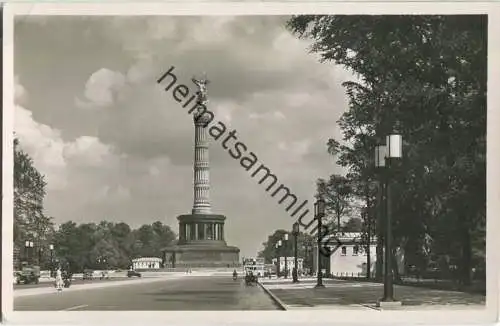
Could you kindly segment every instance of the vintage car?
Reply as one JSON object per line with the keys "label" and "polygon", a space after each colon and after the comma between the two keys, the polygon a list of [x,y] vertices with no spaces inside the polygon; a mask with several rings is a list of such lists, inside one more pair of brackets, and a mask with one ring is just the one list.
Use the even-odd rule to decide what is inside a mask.
{"label": "vintage car", "polygon": [[258,278],[257,276],[252,274],[253,273],[247,273],[245,276],[245,284],[248,285],[253,285],[257,284],[258,280]]}
{"label": "vintage car", "polygon": [[21,270],[16,273],[16,283],[19,284],[37,284],[39,283],[40,273],[40,266],[36,266],[24,265]]}
{"label": "vintage car", "polygon": [[131,278],[132,277],[140,277],[142,276],[141,273],[138,272],[134,270],[128,270],[127,273],[127,277]]}

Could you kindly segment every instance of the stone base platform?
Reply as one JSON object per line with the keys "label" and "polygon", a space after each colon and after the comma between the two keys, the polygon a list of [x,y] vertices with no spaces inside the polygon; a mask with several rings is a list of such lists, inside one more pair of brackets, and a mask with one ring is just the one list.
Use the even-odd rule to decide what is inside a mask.
{"label": "stone base platform", "polygon": [[166,263],[166,267],[192,267],[236,267],[240,265],[239,255],[240,249],[236,247],[222,244],[203,244],[180,244],[165,248],[164,251],[164,258]]}

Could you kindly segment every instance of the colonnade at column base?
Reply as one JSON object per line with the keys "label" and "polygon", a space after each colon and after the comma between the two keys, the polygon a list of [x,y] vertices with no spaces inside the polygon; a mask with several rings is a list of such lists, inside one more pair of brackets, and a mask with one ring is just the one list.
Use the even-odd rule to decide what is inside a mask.
{"label": "colonnade at column base", "polygon": [[217,214],[187,214],[178,216],[179,226],[179,238],[176,244],[163,249],[163,257],[164,265],[173,268],[182,266],[199,267],[228,267],[240,265],[239,255],[240,249],[234,246],[228,246],[225,240],[224,224],[226,216]]}

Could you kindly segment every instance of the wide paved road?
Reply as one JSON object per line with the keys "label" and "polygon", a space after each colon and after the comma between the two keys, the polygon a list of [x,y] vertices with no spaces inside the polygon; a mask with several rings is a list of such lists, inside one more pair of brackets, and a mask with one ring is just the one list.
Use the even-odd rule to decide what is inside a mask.
{"label": "wide paved road", "polygon": [[[54,282],[52,281],[49,282],[45,281],[47,282],[43,282],[36,284],[14,284],[13,286],[14,290],[18,290],[34,288],[53,287],[54,287]],[[99,283],[105,282],[120,281],[129,279],[127,278],[117,278],[103,279],[101,280],[98,278],[91,280],[84,280],[80,279],[72,280],[72,285],[82,284],[86,284]]]}
{"label": "wide paved road", "polygon": [[140,281],[136,283],[95,289],[72,291],[20,297],[14,298],[14,310],[18,311],[71,310],[75,311],[94,310],[104,311],[109,310],[277,310],[278,308],[269,296],[258,286],[245,286],[243,280],[232,281],[231,276],[190,276],[177,279],[161,279],[157,281],[144,283]]}

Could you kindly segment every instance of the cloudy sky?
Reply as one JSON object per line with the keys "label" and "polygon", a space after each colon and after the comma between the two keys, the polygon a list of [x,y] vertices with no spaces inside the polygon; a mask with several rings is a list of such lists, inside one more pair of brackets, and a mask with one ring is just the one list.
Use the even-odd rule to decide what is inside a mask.
{"label": "cloudy sky", "polygon": [[[46,211],[58,224],[69,220],[84,222],[106,220],[127,222],[133,227],[159,220],[178,231],[176,216],[192,211],[192,169],[194,132],[192,118],[173,98],[154,82],[173,65],[179,81],[192,87],[191,76],[205,71],[209,79],[209,108],[216,114],[216,118],[237,131],[238,138],[300,198],[313,200],[316,179],[341,171],[326,151],[327,138],[340,136],[336,122],[348,105],[340,82],[353,78],[340,67],[331,64],[320,64],[316,56],[308,53],[308,43],[293,36],[283,27],[287,17],[270,16],[251,17],[24,17],[17,20],[15,26],[15,68],[16,96],[15,129],[24,149],[33,157],[36,167],[47,177]],[[213,211],[227,216],[226,237],[228,244],[238,246],[243,256],[255,255],[269,234],[278,228],[290,229],[293,221],[281,206],[221,146],[219,141],[211,144],[211,200]]]}

